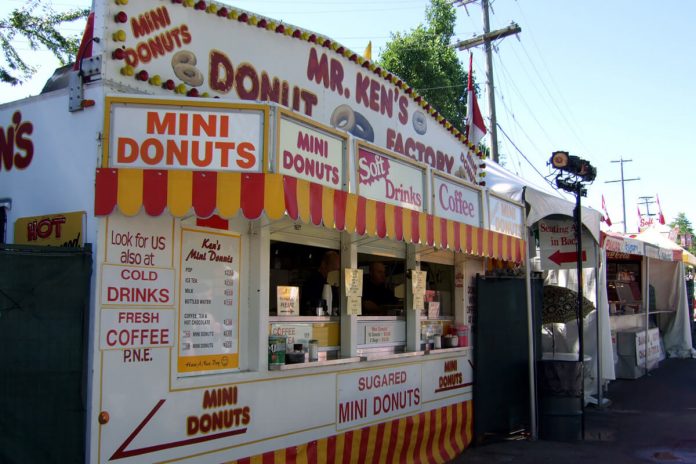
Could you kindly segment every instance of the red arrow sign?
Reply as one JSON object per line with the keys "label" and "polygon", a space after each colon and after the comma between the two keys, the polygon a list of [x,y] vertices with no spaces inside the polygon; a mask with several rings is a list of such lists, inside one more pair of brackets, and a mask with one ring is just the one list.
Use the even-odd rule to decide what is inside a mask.
{"label": "red arrow sign", "polygon": [[220,433],[190,438],[178,441],[154,445],[136,449],[126,450],[129,445],[152,418],[166,401],[165,399],[161,399],[144,419],[116,451],[110,458],[111,461],[115,460],[154,452],[166,449],[194,444],[217,439],[231,436],[246,433],[246,428],[235,429]]}
{"label": "red arrow sign", "polygon": [[[551,255],[550,255],[548,259],[559,265],[563,263],[574,262],[577,260],[577,252],[561,252],[558,250]],[[583,262],[587,260],[586,253],[584,249],[581,254]]]}

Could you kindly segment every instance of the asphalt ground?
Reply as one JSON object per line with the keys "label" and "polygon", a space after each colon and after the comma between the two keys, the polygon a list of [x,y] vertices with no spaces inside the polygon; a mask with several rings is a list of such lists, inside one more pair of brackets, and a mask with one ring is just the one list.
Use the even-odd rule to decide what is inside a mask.
{"label": "asphalt ground", "polygon": [[633,380],[615,380],[610,383],[606,395],[611,403],[601,408],[589,404],[585,409],[585,440],[571,442],[519,439],[508,439],[471,447],[451,462],[456,464],[503,463],[541,464],[546,463],[574,464],[578,463],[609,464],[640,463],[696,463],[696,359],[666,359],[647,375]]}

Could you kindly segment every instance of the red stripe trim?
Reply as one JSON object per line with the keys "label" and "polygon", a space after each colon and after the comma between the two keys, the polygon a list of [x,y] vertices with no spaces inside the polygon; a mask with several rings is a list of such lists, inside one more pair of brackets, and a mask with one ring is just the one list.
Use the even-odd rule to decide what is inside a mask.
{"label": "red stripe trim", "polygon": [[459,222],[454,222],[453,232],[454,234],[454,244],[453,244],[455,252],[461,251],[460,229],[461,225]]}
{"label": "red stripe trim", "polygon": [[411,218],[411,226],[412,230],[411,239],[412,243],[419,243],[420,241],[419,215],[419,212],[415,210],[410,210]]}
{"label": "red stripe trim", "polygon": [[217,173],[213,171],[208,172],[198,171],[194,171],[192,182],[192,205],[197,217],[206,218],[212,215],[216,206],[217,182]]}
{"label": "red stripe trim", "polygon": [[448,246],[448,223],[447,219],[443,218],[439,218],[440,223],[441,241],[441,247],[443,248],[447,248]]}
{"label": "red stripe trim", "polygon": [[414,456],[420,456],[421,447],[423,446],[424,434],[426,415],[425,413],[421,413],[419,419],[418,430],[416,436],[416,440],[414,450]]}
{"label": "red stripe trim", "polygon": [[368,445],[369,437],[370,427],[365,427],[360,430],[361,437],[360,442],[358,457],[358,461],[356,462],[362,463],[366,463],[366,457]]}
{"label": "red stripe trim", "polygon": [[446,434],[447,428],[448,418],[448,414],[449,407],[441,408],[440,413],[441,419],[439,425],[440,429],[440,433],[438,443],[437,443],[441,459],[448,460],[454,457],[448,455],[445,444],[446,444],[447,438]]}
{"label": "red stripe trim", "polygon": [[434,445],[434,437],[436,433],[436,410],[432,410],[425,413],[427,419],[429,415],[429,433],[427,438],[426,449],[426,455],[428,462],[435,462]]}
{"label": "red stripe trim", "polygon": [[275,453],[274,451],[270,451],[263,454],[262,459],[262,464],[275,464]]}
{"label": "red stripe trim", "polygon": [[385,213],[386,203],[377,201],[376,204],[376,230],[378,238],[384,238],[386,235],[386,222]]}
{"label": "red stripe trim", "polygon": [[473,252],[473,227],[469,225],[464,225],[465,229],[466,241],[466,247],[465,251],[470,253]]}
{"label": "red stripe trim", "polygon": [[483,241],[483,229],[479,228],[476,228],[477,238],[478,236],[476,254],[480,255],[479,256],[483,255],[483,250],[484,246]]}
{"label": "red stripe trim", "polygon": [[334,436],[330,436],[327,440],[327,462],[336,462],[336,446],[337,436],[333,435]]}
{"label": "red stripe trim", "polygon": [[240,205],[246,219],[257,219],[262,214],[264,205],[264,190],[265,178],[264,174],[241,174]]}
{"label": "red stripe trim", "polygon": [[[310,217],[312,224],[317,225],[321,225],[322,219],[322,202],[323,186],[316,183],[310,182],[309,187],[309,195]],[[328,220],[324,222],[328,222]]]}
{"label": "red stripe trim", "polygon": [[413,421],[414,416],[408,416],[406,419],[406,425],[404,433],[404,442],[403,440],[404,445],[400,451],[400,456],[398,462],[406,462],[408,451],[409,446],[409,442],[411,438],[414,424],[414,419]]}
{"label": "red stripe trim", "polygon": [[338,190],[334,190],[334,216],[335,228],[340,231],[345,230],[345,221],[346,213],[347,195],[348,195],[346,191]]}
{"label": "red stripe trim", "polygon": [[457,411],[457,405],[452,405],[447,408],[447,418],[451,425],[450,432],[447,438],[451,448],[457,453],[457,447],[455,438],[457,425],[456,423]]}
{"label": "red stripe trim", "polygon": [[364,235],[366,228],[366,201],[367,203],[366,197],[358,196],[356,218],[356,230],[355,232],[359,235]]}
{"label": "red stripe trim", "polygon": [[299,212],[297,196],[297,178],[289,176],[283,176],[284,188],[285,206],[288,216],[294,220],[297,220],[299,216]]}
{"label": "red stripe trim", "polygon": [[251,462],[251,458],[249,457],[245,457],[247,458],[244,458],[237,460],[236,464],[250,464]]}
{"label": "red stripe trim", "polygon": [[434,245],[435,240],[434,231],[434,218],[431,214],[427,214],[426,217],[427,240],[427,244],[431,246]]}
{"label": "red stripe trim", "polygon": [[229,221],[219,216],[220,215],[213,214],[211,217],[203,219],[197,218],[196,221],[196,225],[200,227],[216,228],[222,230],[229,230]]}
{"label": "red stripe trim", "polygon": [[353,435],[354,431],[350,431],[345,434],[343,454],[341,462],[351,462],[352,447]]}
{"label": "red stripe trim", "polygon": [[107,215],[111,214],[115,206],[117,201],[118,181],[117,170],[108,168],[104,169],[98,168],[96,171],[95,198],[95,203],[94,210],[96,216]]}
{"label": "red stripe trim", "polygon": [[400,424],[399,419],[392,421],[392,425],[389,444],[389,447],[387,451],[386,462],[390,463],[394,462],[394,457],[395,447],[398,440],[398,431]]}
{"label": "red stripe trim", "polygon": [[503,246],[504,238],[503,234],[497,233],[496,232],[498,244],[498,252],[499,258],[504,260],[508,260],[508,256],[504,256],[503,253]]}
{"label": "red stripe trim", "polygon": [[294,446],[285,449],[285,458],[284,463],[287,464],[295,464],[297,461],[297,448],[298,447]]}
{"label": "red stripe trim", "polygon": [[[168,172],[165,170],[143,170],[143,206],[147,214],[151,216],[159,216],[164,210],[167,205]],[[212,202],[215,203],[215,197]]]}
{"label": "red stripe trim", "polygon": [[307,444],[307,460],[308,464],[317,464],[318,462],[318,447],[317,440],[314,440]]}
{"label": "red stripe trim", "polygon": [[379,463],[382,451],[386,425],[386,423],[382,422],[377,427],[377,433],[375,443],[373,458],[373,462]]}
{"label": "red stripe trim", "polygon": [[394,211],[394,222],[395,236],[395,240],[403,240],[403,211],[402,207],[395,206]]}

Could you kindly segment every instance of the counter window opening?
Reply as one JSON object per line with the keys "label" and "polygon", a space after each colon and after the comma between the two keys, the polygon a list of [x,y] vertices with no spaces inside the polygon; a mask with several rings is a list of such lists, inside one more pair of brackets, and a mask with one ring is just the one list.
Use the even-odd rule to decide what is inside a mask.
{"label": "counter window opening", "polygon": [[380,256],[358,253],[358,268],[363,270],[362,316],[403,316],[406,303],[405,295],[406,291],[405,259]]}
{"label": "counter window opening", "polygon": [[270,283],[269,316],[338,316],[340,303],[340,255],[338,250],[328,249],[321,247],[291,243],[271,241],[270,254]]}
{"label": "counter window opening", "polygon": [[429,319],[452,318],[454,314],[453,305],[454,283],[454,266],[439,263],[421,262],[420,269],[427,272],[426,283],[426,292],[424,300],[424,307],[421,312],[421,316]]}

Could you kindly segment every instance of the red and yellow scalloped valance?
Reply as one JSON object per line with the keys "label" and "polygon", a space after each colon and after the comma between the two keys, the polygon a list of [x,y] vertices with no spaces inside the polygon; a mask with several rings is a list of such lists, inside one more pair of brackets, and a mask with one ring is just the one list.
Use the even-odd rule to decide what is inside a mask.
{"label": "red and yellow scalloped valance", "polygon": [[292,219],[359,234],[423,244],[508,261],[522,262],[525,254],[524,243],[521,239],[378,201],[281,174],[233,173],[198,171],[124,169],[102,168],[96,172],[95,216],[110,215],[117,205],[122,214],[134,216],[143,208],[149,216],[159,216],[166,208],[174,217],[182,217],[192,210],[198,217],[207,218],[214,214],[227,218],[234,216],[240,211],[248,219],[255,219],[265,213],[269,219],[279,219],[286,214]]}

